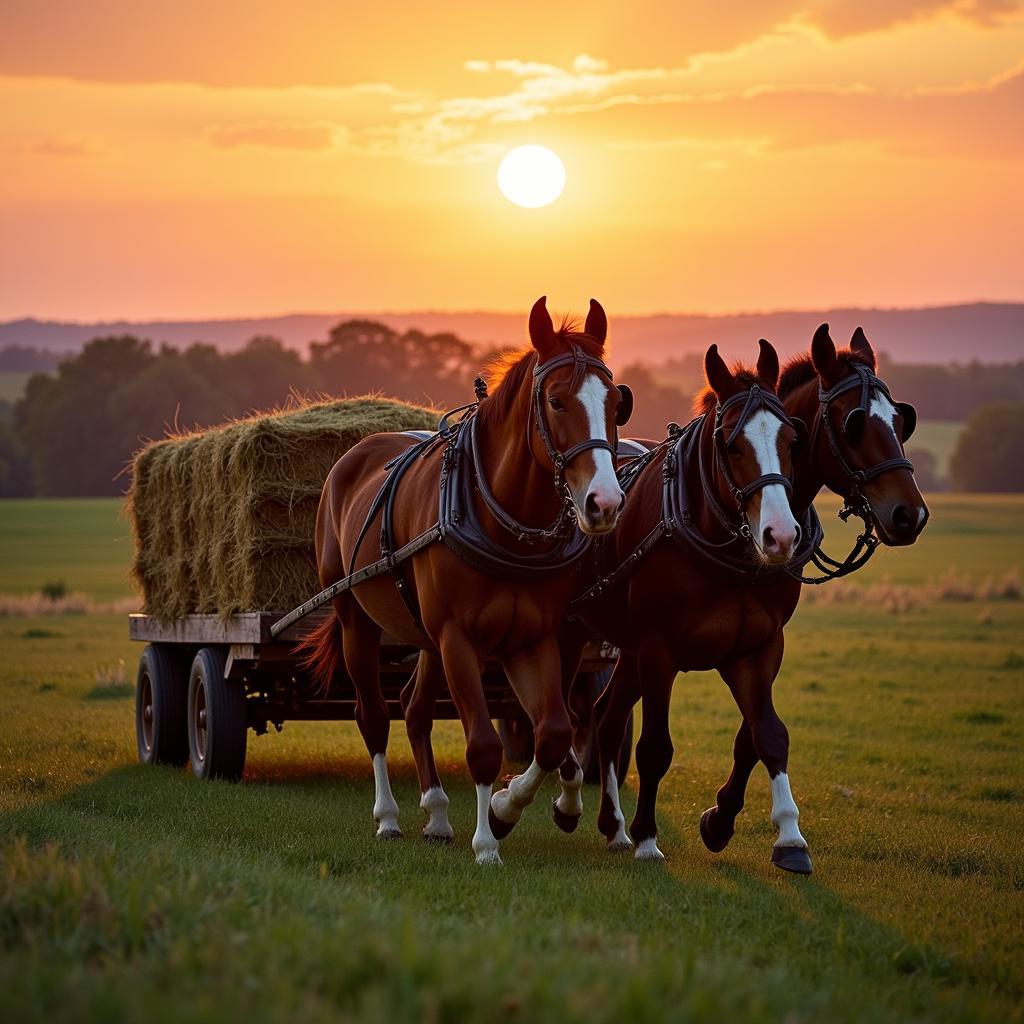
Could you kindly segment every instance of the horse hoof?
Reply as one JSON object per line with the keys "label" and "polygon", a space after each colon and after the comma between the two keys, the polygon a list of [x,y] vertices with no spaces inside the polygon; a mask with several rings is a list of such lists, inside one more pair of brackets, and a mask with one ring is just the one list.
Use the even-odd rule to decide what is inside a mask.
{"label": "horse hoof", "polygon": [[771,859],[772,864],[785,871],[802,875],[812,875],[812,863],[807,850],[797,847],[774,847],[772,852]]}
{"label": "horse hoof", "polygon": [[724,837],[716,835],[712,829],[711,822],[712,817],[718,810],[716,806],[705,810],[700,819],[700,834],[706,848],[713,853],[718,853],[725,849],[732,837],[733,829]]}
{"label": "horse hoof", "polygon": [[390,827],[379,829],[376,834],[377,841],[395,841],[403,838],[403,833],[399,828]]}
{"label": "horse hoof", "polygon": [[640,841],[637,847],[634,856],[635,860],[659,862],[666,860],[665,856],[658,847],[654,836]]}
{"label": "horse hoof", "polygon": [[579,823],[581,815],[571,816],[561,811],[558,807],[556,798],[552,804],[552,818],[559,829],[568,834],[575,831]]}
{"label": "horse hoof", "polygon": [[510,823],[503,821],[496,816],[492,808],[489,808],[488,813],[489,822],[492,834],[499,841],[508,836],[513,829],[515,823]]}
{"label": "horse hoof", "polygon": [[624,834],[620,834],[608,839],[606,849],[609,853],[624,853],[633,850],[634,843]]}
{"label": "horse hoof", "polygon": [[477,852],[475,856],[477,865],[486,866],[493,865],[500,866],[504,864],[497,849],[485,849]]}
{"label": "horse hoof", "polygon": [[424,841],[431,844],[442,845],[450,845],[453,841],[453,834],[449,833],[429,833],[423,830],[421,834]]}

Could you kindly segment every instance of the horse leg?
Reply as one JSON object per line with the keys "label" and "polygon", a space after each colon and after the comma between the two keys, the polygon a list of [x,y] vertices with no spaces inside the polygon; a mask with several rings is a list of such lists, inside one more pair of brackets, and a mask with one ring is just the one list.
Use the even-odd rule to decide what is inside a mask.
{"label": "horse leg", "polygon": [[756,756],[765,764],[770,778],[772,797],[771,821],[779,831],[772,853],[772,863],[781,869],[800,874],[810,874],[813,869],[806,842],[798,827],[799,811],[793,798],[787,771],[789,746],[788,730],[777,714],[772,701],[772,685],[781,665],[783,650],[783,639],[781,631],[774,640],[753,655],[733,661],[722,668],[722,674],[731,689],[749,728]]}
{"label": "horse leg", "polygon": [[379,655],[381,630],[362,610],[352,597],[336,599],[335,605],[342,623],[343,652],[346,668],[357,693],[355,717],[373,764],[375,783],[375,797],[373,815],[378,824],[376,836],[380,839],[398,839],[402,835],[398,822],[399,809],[391,789],[387,768],[386,754],[390,727],[390,716],[379,685]]}
{"label": "horse leg", "polygon": [[482,665],[478,652],[466,637],[452,628],[445,631],[441,638],[440,649],[442,665],[453,700],[457,707],[467,740],[466,760],[476,787],[477,801],[477,822],[472,844],[477,864],[501,864],[498,841],[492,831],[489,819],[492,786],[500,771],[503,754],[502,745],[491,720],[481,680]]}
{"label": "horse leg", "polygon": [[520,818],[525,807],[532,803],[543,781],[564,762],[571,748],[572,728],[561,690],[561,662],[557,643],[550,639],[525,656],[503,663],[508,678],[521,703],[534,725],[535,747],[534,760],[525,772],[512,778],[507,786],[493,794],[491,801],[491,828],[500,839],[508,834]]}
{"label": "horse leg", "polygon": [[626,831],[624,816],[620,805],[619,784],[616,772],[617,755],[623,743],[627,721],[640,695],[639,678],[635,656],[621,652],[608,687],[599,699],[595,714],[599,714],[597,731],[602,796],[598,822],[599,829],[606,838],[608,851],[615,852],[633,849],[633,844]]}
{"label": "horse leg", "polygon": [[636,750],[636,760],[639,779],[637,809],[630,827],[630,833],[636,845],[635,858],[639,860],[664,860],[664,855],[657,845],[656,802],[660,782],[670,766],[674,750],[669,729],[669,705],[676,669],[668,651],[659,646],[650,645],[641,650],[639,665],[642,681],[642,731]]}
{"label": "horse leg", "polygon": [[[583,811],[582,796],[583,772],[574,750],[572,746],[558,770],[558,779],[561,792],[552,805],[552,816],[555,823],[563,832],[570,833],[576,830]],[[579,726],[570,693],[581,661],[585,639],[578,627],[568,626],[560,633],[559,642],[562,670],[562,692],[574,730]]]}
{"label": "horse leg", "polygon": [[758,760],[750,727],[744,719],[739,727],[734,742],[734,763],[730,776],[717,793],[716,805],[704,811],[700,820],[700,833],[705,846],[711,851],[717,853],[725,849],[734,834],[736,818],[743,807],[746,787],[751,773]]}
{"label": "horse leg", "polygon": [[443,667],[437,655],[423,650],[419,656],[413,676],[402,690],[401,699],[409,740],[414,756],[421,789],[420,807],[429,818],[422,830],[424,840],[436,842],[450,842],[454,835],[448,819],[449,800],[442,786],[434,758],[431,737],[436,698],[444,691],[446,685]]}

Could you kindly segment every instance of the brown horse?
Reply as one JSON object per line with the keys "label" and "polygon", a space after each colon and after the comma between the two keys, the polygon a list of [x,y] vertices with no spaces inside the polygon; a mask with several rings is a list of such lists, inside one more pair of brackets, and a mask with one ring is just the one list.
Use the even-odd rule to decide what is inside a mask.
{"label": "brown horse", "polygon": [[[478,863],[501,862],[492,821],[511,828],[548,773],[557,769],[569,751],[572,730],[562,694],[556,632],[576,587],[576,563],[558,566],[568,543],[580,549],[583,534],[603,534],[613,529],[624,501],[611,458],[618,422],[623,422],[632,396],[614,384],[601,358],[608,326],[603,309],[593,299],[582,334],[565,325],[556,332],[542,297],[533,307],[528,321],[531,346],[508,361],[490,397],[484,398],[459,433],[461,447],[437,444],[410,460],[384,509],[378,499],[390,468],[416,441],[406,434],[375,434],[340,458],[325,483],[317,520],[316,547],[320,577],[324,586],[381,558],[382,515],[393,515],[392,552],[438,524],[439,492],[461,472],[466,481],[467,505],[451,518],[443,543],[431,543],[390,574],[363,583],[333,600],[334,614],[306,640],[311,668],[329,682],[341,653],[357,693],[356,719],[375,768],[376,796],[373,811],[380,837],[400,837],[397,807],[385,766],[390,717],[379,687],[378,666],[381,631],[424,651],[402,701],[420,782],[427,838],[450,840],[446,797],[429,747],[434,698],[448,686],[467,735],[467,762],[477,789],[477,825],[472,844]],[[491,809],[491,789],[502,763],[502,746],[490,718],[480,677],[486,658],[497,658],[535,728],[535,762]],[[454,542],[472,514],[480,530],[476,548],[487,548],[486,571],[474,567]]]}
{"label": "brown horse", "polygon": [[[629,829],[640,859],[663,859],[656,840],[655,808],[658,786],[671,762],[673,750],[669,729],[669,699],[677,671],[717,669],[731,690],[743,719],[734,744],[734,767],[716,802],[701,818],[701,838],[716,853],[729,842],[753,765],[763,760],[771,781],[773,824],[779,829],[771,860],[780,868],[806,874],[812,870],[788,776],[789,733],[772,704],[772,686],[783,658],[783,629],[799,602],[801,583],[783,571],[797,540],[796,526],[823,482],[849,497],[855,492],[869,502],[886,543],[911,544],[927,520],[927,510],[900,447],[912,409],[894,407],[873,374],[862,376],[856,366],[873,371],[873,355],[859,331],[851,351],[838,354],[824,326],[815,336],[812,360],[796,360],[783,377],[784,412],[769,406],[749,418],[738,433],[729,427],[747,412],[747,400],[733,397],[756,387],[775,390],[780,370],[772,347],[762,341],[756,374],[728,371],[712,346],[705,364],[709,388],[698,400],[700,438],[694,456],[679,467],[691,499],[689,513],[696,531],[685,544],[661,540],[656,557],[644,556],[626,581],[599,598],[587,614],[602,634],[620,645],[622,653],[600,711],[599,744],[603,790],[598,824],[611,849],[629,849],[613,762],[622,740],[626,718],[638,698],[643,701],[643,727],[636,754],[640,783],[637,811]],[[614,540],[618,562],[625,561],[651,531],[661,515],[667,449],[640,472]],[[707,554],[745,544],[751,572],[732,571]],[[796,483],[790,502],[779,478],[793,472]],[[867,399],[852,387],[838,387],[849,378],[867,384]],[[734,528],[719,512],[731,508],[738,517]],[[716,405],[722,418],[717,429],[712,413]],[[839,456],[832,454],[830,438],[838,445]],[[867,400],[865,416],[854,412]],[[846,477],[841,459],[855,476]]]}

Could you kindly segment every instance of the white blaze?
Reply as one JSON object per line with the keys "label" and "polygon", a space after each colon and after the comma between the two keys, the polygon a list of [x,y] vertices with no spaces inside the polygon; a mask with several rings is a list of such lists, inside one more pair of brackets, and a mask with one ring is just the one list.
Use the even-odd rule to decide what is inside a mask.
{"label": "white blaze", "polygon": [[[583,406],[587,416],[591,439],[608,440],[606,422],[606,404],[609,388],[596,374],[587,374],[576,396]],[[623,495],[616,476],[614,463],[610,452],[604,449],[590,449],[597,469],[589,485],[577,499],[578,506],[582,508],[588,494],[594,494],[599,502],[619,504]]]}
{"label": "white blaze", "polygon": [[897,410],[885,395],[880,392],[874,391],[870,403],[870,414],[877,417],[885,423],[896,437],[895,423],[897,415]]}
{"label": "white blaze", "polygon": [[[783,422],[775,415],[763,409],[752,416],[744,426],[743,434],[754,451],[761,475],[782,474],[778,447],[778,436]],[[765,529],[770,527],[773,533],[780,542],[787,537],[796,537],[797,525],[792,513],[787,492],[781,484],[771,484],[762,488],[758,522],[750,524],[756,543],[761,545]]]}

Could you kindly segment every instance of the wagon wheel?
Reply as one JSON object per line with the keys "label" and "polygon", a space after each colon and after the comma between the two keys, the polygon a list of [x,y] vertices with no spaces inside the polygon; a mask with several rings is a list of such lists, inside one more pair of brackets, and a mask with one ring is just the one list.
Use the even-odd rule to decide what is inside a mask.
{"label": "wagon wheel", "polygon": [[[610,666],[602,670],[580,674],[575,681],[570,695],[570,699],[577,717],[577,727],[574,734],[574,749],[584,774],[586,783],[596,784],[600,782],[600,767],[594,710],[595,703],[607,687],[614,668]],[[629,769],[633,746],[633,716],[631,712],[626,721],[626,727],[622,743],[615,765],[617,779],[621,785]]]}
{"label": "wagon wheel", "polygon": [[137,672],[135,713],[138,756],[143,764],[165,763],[181,766],[188,760],[187,702],[188,690],[187,663],[178,651],[163,644],[148,644],[143,651]]}
{"label": "wagon wheel", "polygon": [[241,778],[245,765],[248,721],[245,695],[241,685],[224,677],[226,660],[222,650],[206,646],[198,651],[192,664],[188,692],[188,737],[190,757],[193,771],[198,778],[237,781]]}

